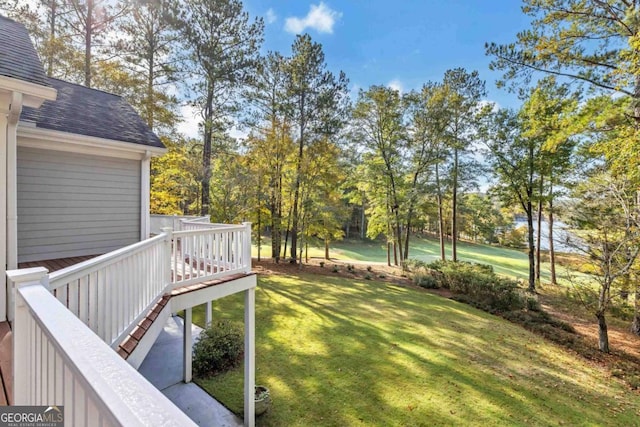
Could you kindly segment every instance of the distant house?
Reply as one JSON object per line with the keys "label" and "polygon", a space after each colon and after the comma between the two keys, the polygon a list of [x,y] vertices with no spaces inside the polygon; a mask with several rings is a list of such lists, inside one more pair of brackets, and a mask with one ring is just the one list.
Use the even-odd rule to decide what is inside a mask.
{"label": "distant house", "polygon": [[149,234],[149,173],[150,157],[164,153],[166,148],[129,104],[119,96],[45,76],[40,62],[24,26],[0,15],[0,113],[0,172],[0,194],[0,235],[4,237],[0,243],[0,275],[4,284],[4,270],[16,268],[18,263],[106,253],[146,238]]}

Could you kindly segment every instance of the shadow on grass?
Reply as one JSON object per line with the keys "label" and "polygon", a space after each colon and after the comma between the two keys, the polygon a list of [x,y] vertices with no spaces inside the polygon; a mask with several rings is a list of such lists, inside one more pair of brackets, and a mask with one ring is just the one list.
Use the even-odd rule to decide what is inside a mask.
{"label": "shadow on grass", "polygon": [[[619,384],[603,385],[597,371],[573,359],[562,350],[509,323],[455,302],[417,291],[386,284],[307,275],[260,277],[256,315],[257,381],[271,388],[274,408],[258,420],[258,425],[320,425],[324,426],[365,425],[547,425],[562,422],[572,425],[615,425],[626,419],[631,426],[640,408],[638,400],[613,399],[612,395],[624,391]],[[200,382],[216,397],[236,412],[242,413],[242,372],[240,368],[226,374]],[[216,302],[213,316],[242,321],[242,297],[235,296]],[[613,413],[611,402],[628,405]],[[200,308],[194,312],[194,319],[201,322],[203,312]]]}

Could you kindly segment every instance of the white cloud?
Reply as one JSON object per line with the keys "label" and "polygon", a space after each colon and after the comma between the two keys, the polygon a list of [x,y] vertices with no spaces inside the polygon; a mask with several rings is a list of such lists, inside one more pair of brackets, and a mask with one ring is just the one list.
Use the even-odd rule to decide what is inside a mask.
{"label": "white cloud", "polygon": [[[201,115],[195,107],[188,105],[183,105],[180,109],[180,114],[184,120],[177,126],[177,131],[189,138],[201,138],[200,125],[202,121]],[[233,125],[226,133],[231,137],[240,140],[246,139],[249,132],[243,129],[234,121]]]}
{"label": "white cloud", "polygon": [[277,21],[277,17],[278,18],[276,14],[272,8],[269,8],[266,13],[265,18],[267,24],[271,24]]}
{"label": "white cloud", "polygon": [[235,122],[233,126],[227,133],[229,136],[238,140],[245,140],[248,136],[249,132],[247,130],[240,128],[238,124],[236,123]]}
{"label": "white cloud", "polygon": [[397,91],[401,94],[403,93],[403,86],[402,82],[398,79],[392,79],[387,85],[388,87]]}
{"label": "white cloud", "polygon": [[311,28],[321,33],[333,33],[333,27],[336,21],[342,17],[342,13],[333,10],[327,6],[324,2],[320,2],[319,5],[311,5],[308,13],[304,18],[293,17],[289,17],[286,19],[284,29],[288,32],[295,34],[301,33],[307,28]]}
{"label": "white cloud", "polygon": [[358,84],[357,83],[353,83],[349,91],[349,95],[352,101],[353,100],[354,101],[358,99],[359,90],[363,88]]}
{"label": "white cloud", "polygon": [[183,105],[180,109],[180,114],[184,120],[176,127],[178,131],[187,137],[191,138],[195,138],[199,137],[199,123],[201,122],[201,118],[197,111],[197,109],[189,105]]}

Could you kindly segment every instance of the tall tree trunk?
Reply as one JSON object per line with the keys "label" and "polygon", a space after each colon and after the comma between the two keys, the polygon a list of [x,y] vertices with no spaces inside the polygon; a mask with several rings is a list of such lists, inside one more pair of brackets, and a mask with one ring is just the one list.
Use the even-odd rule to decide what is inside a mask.
{"label": "tall tree trunk", "polygon": [[605,313],[603,311],[599,311],[596,315],[598,322],[598,339],[599,347],[600,351],[606,353],[610,352],[608,336],[608,329],[606,321]]}
{"label": "tall tree trunk", "polygon": [[51,13],[49,22],[50,26],[49,33],[49,44],[47,54],[47,76],[52,78],[53,74],[54,62],[56,56],[52,48],[56,37],[56,26],[57,4],[57,0],[51,0],[51,6],[50,13]]}
{"label": "tall tree trunk", "polygon": [[532,204],[530,200],[527,205],[527,210],[528,236],[528,244],[529,248],[528,252],[529,268],[529,278],[528,291],[532,293],[536,293],[535,278],[535,245],[534,240],[533,217]]}
{"label": "tall tree trunk", "polygon": [[364,240],[366,236],[366,227],[365,220],[366,222],[365,211],[365,206],[364,197],[363,200],[361,211],[361,239]]}
{"label": "tall tree trunk", "polygon": [[537,221],[536,240],[536,253],[535,276],[536,284],[540,284],[540,277],[541,255],[541,238],[542,240],[541,230],[543,210],[542,190],[543,184],[543,179],[541,176],[540,180],[539,195],[540,195],[538,203]]}
{"label": "tall tree trunk", "polygon": [[636,278],[635,284],[634,301],[634,315],[633,320],[631,326],[631,332],[636,335],[640,336],[640,284]]}
{"label": "tall tree trunk", "polygon": [[452,191],[452,259],[455,263],[457,260],[457,241],[458,237],[457,220],[457,207],[458,173],[458,149],[454,147],[454,159]]}
{"label": "tall tree trunk", "polygon": [[387,265],[390,266],[391,266],[391,243],[389,242],[387,242]]}
{"label": "tall tree trunk", "polygon": [[407,216],[405,235],[404,244],[404,250],[403,259],[406,260],[409,258],[409,244],[410,234],[411,224],[413,213],[413,207],[412,205],[409,209]]}
{"label": "tall tree trunk", "polygon": [[213,115],[213,98],[214,90],[209,82],[207,92],[207,96],[205,110],[205,122],[203,148],[203,156],[202,160],[203,168],[203,176],[201,184],[201,201],[200,216],[206,216],[210,215],[210,191],[211,169],[212,140],[213,134],[213,125],[212,121]]}
{"label": "tall tree trunk", "polygon": [[154,72],[154,53],[153,48],[150,52],[149,62],[148,66],[146,106],[147,124],[151,130],[154,130],[154,90],[153,86],[155,77]]}
{"label": "tall tree trunk", "polygon": [[[282,247],[282,173],[279,159],[277,159],[277,176],[275,180],[275,214],[272,220],[273,227],[272,230],[272,255],[275,259],[276,263],[278,263],[280,259]],[[286,248],[284,253],[286,257]]]}
{"label": "tall tree trunk", "polygon": [[271,219],[270,223],[271,231],[271,258],[278,262],[279,256],[279,247],[277,242],[278,238],[277,239],[278,228],[276,224],[277,222],[276,212],[275,201],[272,194],[270,205],[270,214]]}
{"label": "tall tree trunk", "polygon": [[442,261],[446,260],[444,228],[443,208],[443,204],[438,164],[436,163],[435,171],[437,196],[438,214],[438,229],[440,249],[440,255]]}
{"label": "tall tree trunk", "polygon": [[550,262],[550,274],[551,284],[557,285],[557,280],[555,264],[554,233],[553,198],[553,187],[551,184],[550,187],[548,209],[548,235],[549,252]]}
{"label": "tall tree trunk", "polygon": [[296,177],[294,195],[291,240],[291,257],[295,263],[296,256],[298,233],[298,223],[299,197],[301,182],[301,176],[303,155],[304,143],[305,119],[304,113],[305,103],[305,96],[303,93],[300,99],[300,115],[299,147],[296,168]]}
{"label": "tall tree trunk", "polygon": [[289,214],[287,220],[287,225],[285,233],[285,240],[283,253],[286,258],[288,240],[289,240],[290,229],[291,219],[291,207],[289,210]]}
{"label": "tall tree trunk", "polygon": [[324,256],[326,260],[329,260],[330,258],[330,243],[328,238],[326,238],[324,239],[325,247],[325,254]]}
{"label": "tall tree trunk", "polygon": [[397,266],[398,266],[398,254],[397,241],[394,237],[394,240],[392,244],[393,251],[394,265]]}
{"label": "tall tree trunk", "polygon": [[636,335],[640,336],[640,285],[638,282],[637,277],[635,282],[634,305],[634,316],[631,327],[631,332]]}
{"label": "tall tree trunk", "polygon": [[257,225],[257,244],[258,246],[257,251],[258,249],[257,257],[258,261],[261,261],[261,214],[260,203],[258,204]]}
{"label": "tall tree trunk", "polygon": [[93,25],[93,13],[94,5],[93,0],[87,0],[86,5],[85,39],[85,49],[84,68],[85,78],[84,85],[89,88],[91,87],[91,66]]}

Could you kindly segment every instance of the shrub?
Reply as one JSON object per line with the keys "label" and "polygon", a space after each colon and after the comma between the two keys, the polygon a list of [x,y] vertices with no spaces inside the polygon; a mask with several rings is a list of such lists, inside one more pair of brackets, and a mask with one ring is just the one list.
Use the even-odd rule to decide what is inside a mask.
{"label": "shrub", "polygon": [[436,276],[435,280],[439,280],[444,288],[448,288],[454,292],[466,295],[469,301],[474,301],[473,305],[492,313],[523,309],[526,303],[519,285],[517,281],[497,276],[491,266],[466,262],[436,261],[426,267],[439,273],[441,277]]}
{"label": "shrub", "polygon": [[195,376],[203,377],[215,375],[226,371],[238,365],[243,355],[243,335],[242,330],[235,325],[226,320],[222,320],[212,324],[202,331],[198,340],[194,345],[193,368]]}
{"label": "shrub", "polygon": [[432,274],[420,272],[413,275],[413,283],[424,288],[431,289],[436,289],[440,288],[440,282]]}
{"label": "shrub", "polygon": [[337,265],[334,265],[332,270],[334,273],[338,273],[339,271],[339,269]]}
{"label": "shrub", "polygon": [[368,273],[367,274],[366,273],[364,277],[366,280],[370,280],[372,279],[372,275]]}
{"label": "shrub", "polygon": [[539,302],[536,298],[532,297],[527,297],[526,302],[526,306],[527,310],[540,312],[542,310]]}
{"label": "shrub", "polygon": [[370,272],[372,271],[372,266],[367,266],[366,269],[369,273]]}
{"label": "shrub", "polygon": [[355,268],[354,265],[350,264],[347,264],[347,269],[349,272],[353,272]]}
{"label": "shrub", "polygon": [[320,265],[321,268],[324,268],[325,263],[324,261],[320,261],[319,265]]}

